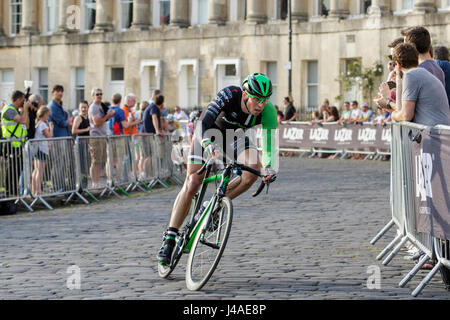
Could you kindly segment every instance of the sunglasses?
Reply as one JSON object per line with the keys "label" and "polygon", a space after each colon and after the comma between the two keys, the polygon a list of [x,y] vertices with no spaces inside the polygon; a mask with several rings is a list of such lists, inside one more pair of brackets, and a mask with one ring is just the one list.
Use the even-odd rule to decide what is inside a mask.
{"label": "sunglasses", "polygon": [[96,96],[102,96],[104,94],[100,93],[96,93]]}
{"label": "sunglasses", "polygon": [[258,104],[262,104],[262,105],[266,103],[268,101],[269,97],[265,98],[262,98],[251,94],[247,92],[246,92],[249,97],[255,99],[259,101]]}

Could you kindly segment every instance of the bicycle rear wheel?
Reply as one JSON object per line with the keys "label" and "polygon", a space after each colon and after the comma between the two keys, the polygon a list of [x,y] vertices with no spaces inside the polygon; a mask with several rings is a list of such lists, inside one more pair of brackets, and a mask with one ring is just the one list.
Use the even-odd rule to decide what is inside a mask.
{"label": "bicycle rear wheel", "polygon": [[196,291],[201,289],[207,282],[215,270],[219,262],[225,248],[231,228],[233,212],[232,204],[229,198],[223,197],[212,214],[211,221],[207,226],[207,219],[205,219],[196,235],[188,257],[186,272],[186,282],[188,290]]}

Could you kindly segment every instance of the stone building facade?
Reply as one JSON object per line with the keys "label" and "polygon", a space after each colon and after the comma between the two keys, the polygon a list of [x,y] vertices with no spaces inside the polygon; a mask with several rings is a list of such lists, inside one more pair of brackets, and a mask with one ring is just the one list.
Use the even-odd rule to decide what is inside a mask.
{"label": "stone building facade", "polygon": [[345,70],[349,61],[359,60],[363,67],[369,67],[378,61],[385,67],[383,78],[387,75],[388,50],[387,44],[400,35],[400,30],[410,26],[421,25],[430,29],[434,43],[447,45],[449,38],[450,0],[291,0],[292,42],[292,62],[289,64],[289,0],[1,0],[0,11],[0,99],[6,100],[12,89],[24,89],[24,80],[33,80],[33,92],[39,92],[48,99],[51,86],[61,84],[66,88],[64,103],[67,109],[75,109],[79,99],[90,100],[90,90],[95,87],[103,88],[108,101],[114,92],[137,94],[139,100],[149,100],[153,89],[161,88],[166,96],[166,105],[169,109],[177,105],[187,108],[198,106],[205,107],[221,87],[231,84],[239,85],[246,75],[253,72],[265,72],[272,78],[275,88],[274,103],[281,105],[282,97],[289,95],[289,65],[291,69],[292,97],[296,106],[306,113],[327,97],[333,103],[339,104],[338,95],[347,100],[362,99],[361,91],[357,86],[346,92],[338,78]]}

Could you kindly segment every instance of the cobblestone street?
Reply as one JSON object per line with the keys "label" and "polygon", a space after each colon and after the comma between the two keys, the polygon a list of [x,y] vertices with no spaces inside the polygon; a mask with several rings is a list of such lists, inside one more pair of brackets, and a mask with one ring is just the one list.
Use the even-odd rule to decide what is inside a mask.
{"label": "cobblestone street", "polygon": [[[155,255],[161,244],[161,236],[168,222],[172,204],[180,187],[172,187],[168,190],[159,189],[146,193],[132,193],[130,198],[111,198],[88,206],[80,204],[57,208],[53,211],[42,210],[0,218],[0,299],[9,299],[414,299],[410,294],[426,274],[423,270],[404,288],[397,287],[400,281],[413,266],[413,261],[407,260],[406,247],[386,267],[374,258],[393,238],[396,232],[392,229],[372,247],[370,240],[390,219],[389,196],[389,162],[282,158],[279,179],[271,186],[269,194],[262,193],[258,198],[252,198],[249,192],[234,201],[234,216],[230,239],[217,269],[201,292],[188,291],[185,282],[185,255],[168,281],[158,277]],[[423,299],[450,299],[450,294],[444,289],[439,272],[419,297]],[[81,289],[69,290],[67,286],[68,268],[73,265],[79,266],[81,273]],[[381,289],[367,289],[370,266],[379,266],[381,273]]]}

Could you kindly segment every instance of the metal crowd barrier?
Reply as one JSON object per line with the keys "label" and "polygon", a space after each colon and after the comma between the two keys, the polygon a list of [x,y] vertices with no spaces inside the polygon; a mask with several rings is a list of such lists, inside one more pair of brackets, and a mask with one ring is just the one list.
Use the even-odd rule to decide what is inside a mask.
{"label": "metal crowd barrier", "polygon": [[392,218],[390,222],[371,240],[371,244],[375,244],[394,224],[397,228],[397,235],[391,243],[375,258],[379,260],[395,246],[387,258],[383,261],[383,265],[387,265],[408,241],[413,245],[424,253],[420,260],[406,276],[400,281],[399,286],[404,287],[416,274],[420,269],[428,260],[437,258],[438,262],[434,267],[415,289],[412,293],[413,296],[417,296],[436,273],[442,265],[449,267],[450,265],[448,247],[448,239],[443,240],[433,238],[430,234],[417,231],[414,203],[415,197],[413,186],[414,183],[413,170],[414,159],[411,158],[411,141],[415,141],[419,137],[421,132],[429,127],[417,124],[406,122],[392,124],[391,157],[391,201]]}
{"label": "metal crowd barrier", "polygon": [[135,148],[131,144],[131,137],[127,135],[122,136],[108,136],[107,140],[108,158],[107,156],[108,180],[108,184],[114,189],[118,190],[125,195],[128,196],[128,191],[135,186],[136,182]]}
{"label": "metal crowd barrier", "polygon": [[53,209],[44,198],[65,195],[67,198],[66,203],[70,202],[74,195],[78,196],[81,200],[87,204],[89,203],[78,191],[77,179],[74,148],[74,140],[70,137],[37,140],[28,140],[25,146],[23,160],[25,172],[25,193],[29,193],[35,199],[31,204],[31,208],[39,201],[45,205],[49,210]]}
{"label": "metal crowd barrier", "polygon": [[157,174],[154,184],[158,183],[167,188],[169,187],[167,181],[171,180],[178,184],[184,184],[181,180],[175,173],[173,169],[173,165],[171,157],[171,150],[172,144],[169,136],[162,137],[154,135],[153,144],[155,152]]}
{"label": "metal crowd barrier", "polygon": [[0,202],[9,201],[14,201],[17,205],[20,201],[29,211],[34,212],[33,208],[23,199],[29,196],[25,192],[25,175],[23,163],[23,144],[19,147],[13,146],[13,142],[19,143],[21,140],[13,139],[8,140],[0,140]]}
{"label": "metal crowd barrier", "polygon": [[150,189],[156,184],[156,180],[158,175],[157,170],[157,161],[155,157],[156,153],[154,145],[154,134],[138,134],[132,136],[132,144],[136,152],[137,157],[135,157],[136,178],[136,182],[133,190],[138,187],[143,188]]}

